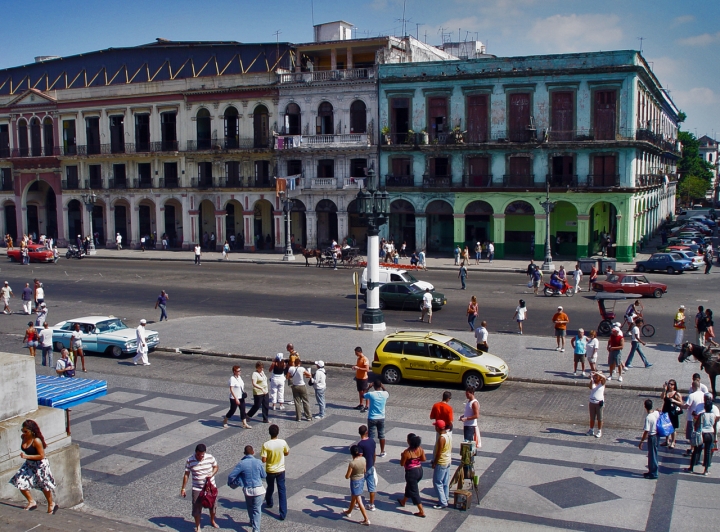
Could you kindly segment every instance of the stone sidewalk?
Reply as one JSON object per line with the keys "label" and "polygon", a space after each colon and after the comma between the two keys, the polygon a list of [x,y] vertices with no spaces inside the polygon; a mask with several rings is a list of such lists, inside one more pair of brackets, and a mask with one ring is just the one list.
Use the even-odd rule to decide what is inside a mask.
{"label": "stone sidewalk", "polygon": [[[351,366],[355,363],[354,348],[360,346],[371,361],[375,349],[386,334],[393,333],[395,329],[378,332],[359,331],[349,325],[236,316],[214,316],[180,318],[150,325],[152,329],[160,331],[161,349],[186,353],[211,354],[223,357],[237,356],[270,360],[278,352],[285,352],[286,343],[293,343],[304,361],[323,360],[334,365]],[[489,337],[490,351],[503,358],[510,368],[510,380],[530,382],[586,386],[588,380],[573,375],[573,353],[568,340],[565,353],[555,351],[556,343],[553,337],[495,333]],[[639,357],[635,357],[633,369],[627,372],[622,383],[613,380],[608,383],[611,387],[621,386],[630,389],[659,391],[668,379],[675,379],[680,383],[691,382],[693,373],[700,372],[699,365],[692,362],[678,363],[678,351],[669,345],[649,343],[643,350],[653,366],[645,369]],[[434,330],[457,338],[470,344],[475,345],[474,335],[469,331],[452,331]],[[607,373],[606,339],[600,339],[599,368]],[[404,330],[428,331],[430,327],[418,324]],[[624,360],[630,350],[629,343],[624,352]]]}

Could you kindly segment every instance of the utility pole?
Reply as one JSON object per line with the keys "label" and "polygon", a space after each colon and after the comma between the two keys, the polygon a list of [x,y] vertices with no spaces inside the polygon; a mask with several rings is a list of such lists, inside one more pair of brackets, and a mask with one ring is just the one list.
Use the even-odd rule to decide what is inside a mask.
{"label": "utility pole", "polygon": [[419,27],[422,25],[424,25],[424,23],[416,23],[416,40],[419,40]]}

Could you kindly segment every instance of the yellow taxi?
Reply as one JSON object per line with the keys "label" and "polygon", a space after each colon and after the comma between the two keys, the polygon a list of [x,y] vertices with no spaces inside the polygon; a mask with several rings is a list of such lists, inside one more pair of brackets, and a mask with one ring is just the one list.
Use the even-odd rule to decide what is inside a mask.
{"label": "yellow taxi", "polygon": [[433,332],[403,331],[388,335],[383,339],[375,350],[372,368],[373,373],[380,375],[386,384],[398,384],[402,379],[462,384],[463,388],[470,386],[480,389],[487,385],[499,385],[508,378],[508,366],[502,359],[492,354],[480,352],[476,348],[450,336]]}

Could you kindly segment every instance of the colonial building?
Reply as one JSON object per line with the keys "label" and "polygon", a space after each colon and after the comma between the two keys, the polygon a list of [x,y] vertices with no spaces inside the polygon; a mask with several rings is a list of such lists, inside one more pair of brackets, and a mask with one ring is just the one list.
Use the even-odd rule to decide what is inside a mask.
{"label": "colonial building", "polygon": [[709,190],[708,195],[716,201],[720,198],[720,184],[718,181],[718,168],[720,168],[720,161],[717,160],[720,153],[718,142],[714,139],[706,135],[704,135],[698,139],[699,143],[699,154],[705,161],[711,165],[712,176],[711,185],[711,190]]}
{"label": "colonial building", "polygon": [[391,215],[385,236],[407,243],[410,248],[425,248],[430,252],[449,252],[454,245],[474,247],[477,241],[495,241],[496,256],[529,256],[543,258],[546,220],[543,206],[548,188],[554,207],[549,220],[554,253],[574,259],[597,251],[604,236],[610,234],[618,260],[630,261],[675,205],[676,162],[680,156],[677,135],[677,109],[639,52],[629,51],[609,52],[481,59],[452,62],[380,65],[379,120],[385,134],[381,142],[380,163],[383,184],[391,194]]}

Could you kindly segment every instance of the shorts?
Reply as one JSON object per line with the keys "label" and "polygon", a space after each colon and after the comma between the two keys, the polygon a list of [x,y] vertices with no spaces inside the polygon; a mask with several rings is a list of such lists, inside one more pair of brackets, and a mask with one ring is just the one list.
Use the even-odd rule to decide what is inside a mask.
{"label": "shorts", "polygon": [[361,496],[363,492],[364,486],[364,478],[354,480],[350,479],[350,490],[352,496]]}
{"label": "shorts", "polygon": [[586,356],[585,354],[579,354],[575,353],[574,356],[574,362],[576,363],[580,363],[585,362]]}
{"label": "shorts", "polygon": [[28,341],[27,343],[27,347],[36,347],[38,346],[38,342],[36,341]]}
{"label": "shorts", "polygon": [[611,365],[619,366],[621,364],[622,358],[622,352],[619,350],[615,350],[617,351],[613,351],[609,352],[608,357],[608,364]]}
{"label": "shorts", "polygon": [[377,492],[376,485],[375,469],[374,466],[368,469],[367,468],[364,479],[366,483],[368,492],[373,493]]}
{"label": "shorts", "polygon": [[[192,516],[196,517],[201,515],[204,508],[203,507],[198,499],[201,493],[201,490],[196,490],[192,489]],[[210,508],[209,511],[214,514],[217,510],[217,497],[213,508]]]}
{"label": "shorts", "polygon": [[603,423],[603,417],[604,403],[602,406],[598,403],[589,403],[589,409],[590,417],[593,421],[596,418],[599,423]]}
{"label": "shorts", "polygon": [[567,334],[566,329],[560,329],[556,328],[555,331],[555,336],[558,337],[563,337],[567,336]]}
{"label": "shorts", "polygon": [[522,319],[519,319],[519,318],[515,320],[519,323],[521,323],[526,320]]}
{"label": "shorts", "polygon": [[363,392],[367,391],[368,387],[369,381],[366,377],[366,379],[357,379],[356,377],[356,387],[358,392]]}
{"label": "shorts", "polygon": [[532,281],[532,287],[535,288],[539,288],[540,280],[536,280]]}
{"label": "shorts", "polygon": [[589,356],[587,356],[588,362],[593,363],[593,364],[597,362],[597,350],[595,350],[593,354]]}
{"label": "shorts", "polygon": [[[385,418],[381,419],[368,419],[369,437],[373,439],[385,440]],[[376,437],[375,432],[378,432]]]}
{"label": "shorts", "polygon": [[427,313],[429,315],[427,316],[432,316],[432,306],[428,307],[423,307],[423,311]]}

